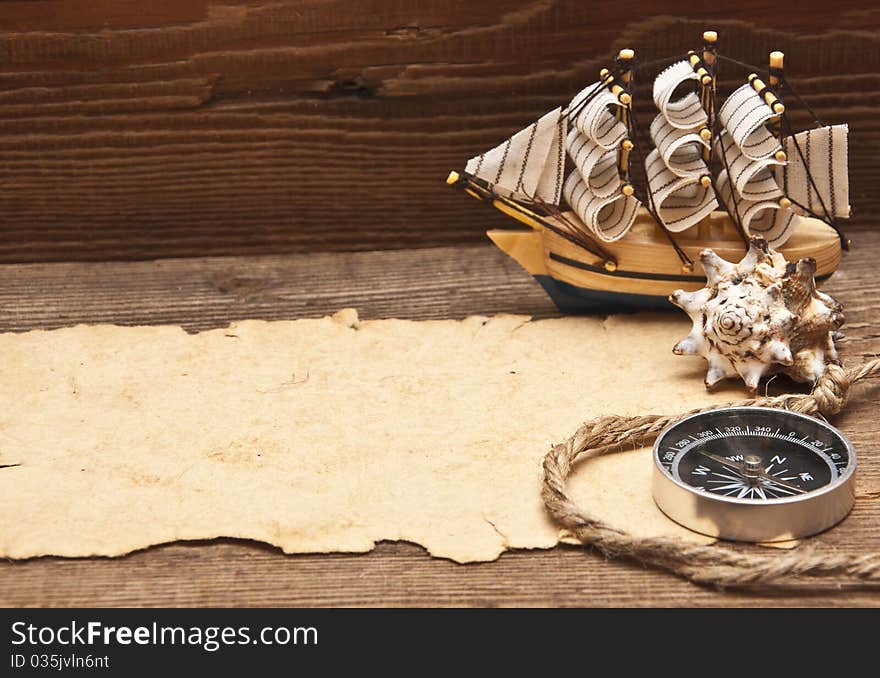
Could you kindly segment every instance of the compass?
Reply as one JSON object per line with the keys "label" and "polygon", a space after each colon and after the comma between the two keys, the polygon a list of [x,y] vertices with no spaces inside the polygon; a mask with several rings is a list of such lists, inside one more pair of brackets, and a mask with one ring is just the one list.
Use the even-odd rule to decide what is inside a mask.
{"label": "compass", "polygon": [[809,536],[835,525],[848,514],[854,503],[855,452],[849,440],[837,429],[812,417],[784,410],[756,407],[733,407],[714,410],[693,415],[674,423],[661,432],[654,444],[653,496],[658,507],[674,521],[697,532],[726,539],[746,541],[779,541]]}

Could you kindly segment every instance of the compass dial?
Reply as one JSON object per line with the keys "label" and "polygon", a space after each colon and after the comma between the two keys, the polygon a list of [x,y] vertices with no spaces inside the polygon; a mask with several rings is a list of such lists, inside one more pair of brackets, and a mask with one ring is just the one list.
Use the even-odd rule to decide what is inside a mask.
{"label": "compass dial", "polygon": [[[667,428],[655,442],[655,501],[669,516],[688,527],[719,536],[726,536],[719,522],[733,522],[739,525],[730,538],[752,538],[734,535],[754,534],[757,540],[803,536],[803,524],[841,520],[852,505],[852,476],[855,466],[855,456],[851,444],[837,429],[810,417],[776,409],[747,407],[719,409],[689,417]],[[795,506],[789,509],[777,508],[766,513],[775,515],[770,537],[761,535],[760,525],[745,525],[750,519],[744,507],[770,507],[774,505]],[[783,516],[787,509],[792,515],[788,527]],[[700,514],[690,520],[681,511]],[[692,496],[688,505],[687,495],[698,495],[696,507]],[[766,520],[753,511],[752,520]],[[809,511],[819,517],[809,519]],[[828,500],[824,495],[839,495]]]}

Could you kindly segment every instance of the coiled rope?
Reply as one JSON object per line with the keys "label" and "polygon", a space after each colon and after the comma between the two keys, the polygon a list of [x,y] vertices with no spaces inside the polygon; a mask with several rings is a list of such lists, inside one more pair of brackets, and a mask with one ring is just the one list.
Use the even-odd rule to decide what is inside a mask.
{"label": "coiled rope", "polygon": [[831,363],[810,394],[793,394],[756,398],[733,404],[693,410],[680,415],[604,416],[585,423],[567,440],[552,447],[543,462],[544,473],[542,495],[545,506],[555,520],[575,535],[583,544],[595,547],[609,557],[633,559],[668,571],[698,584],[739,588],[803,588],[821,590],[849,585],[880,588],[880,552],[859,555],[841,554],[806,546],[781,554],[756,554],[715,545],[696,545],[671,537],[639,538],[612,526],[575,504],[566,492],[566,480],[575,462],[651,443],[665,427],[687,416],[724,407],[757,406],[785,409],[817,417],[832,417],[846,406],[853,384],[880,375],[880,359],[874,359],[850,369]]}

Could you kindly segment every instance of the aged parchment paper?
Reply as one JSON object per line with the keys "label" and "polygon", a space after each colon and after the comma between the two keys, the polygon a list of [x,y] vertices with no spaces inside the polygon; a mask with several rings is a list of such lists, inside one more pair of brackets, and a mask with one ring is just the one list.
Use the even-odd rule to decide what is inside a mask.
{"label": "aged parchment paper", "polygon": [[[703,361],[673,357],[670,347],[688,331],[688,321],[680,315],[648,315],[531,321],[518,316],[474,317],[461,321],[360,321],[351,309],[329,318],[283,322],[248,321],[190,336],[178,327],[79,326],[67,329],[0,335],[4,368],[0,386],[0,465],[15,465],[0,469],[0,557],[119,555],[160,542],[228,536],[265,541],[288,552],[367,551],[379,540],[408,540],[422,545],[432,554],[464,562],[494,559],[507,548],[548,548],[561,538],[539,501],[540,462],[550,443],[566,437],[584,420],[603,413],[674,412],[742,396],[736,385],[710,395],[703,390]],[[573,481],[575,496],[611,522],[638,534],[673,534],[698,539],[661,515],[650,498],[651,459],[644,449],[599,459],[579,469]]]}

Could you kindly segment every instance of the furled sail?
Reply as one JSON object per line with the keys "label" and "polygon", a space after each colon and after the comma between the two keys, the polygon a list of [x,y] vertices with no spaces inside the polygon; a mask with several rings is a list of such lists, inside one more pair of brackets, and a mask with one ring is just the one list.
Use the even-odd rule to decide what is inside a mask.
{"label": "furled sail", "polygon": [[566,149],[583,181],[591,192],[598,197],[608,197],[619,189],[621,182],[618,172],[616,150],[606,150],[581,133],[576,128],[572,128],[569,132],[566,143]]}
{"label": "furled sail", "polygon": [[656,106],[671,127],[682,129],[691,129],[705,126],[707,121],[707,115],[701,104],[698,95],[693,91],[688,91],[685,95],[673,100],[675,93],[683,85],[692,81],[697,82],[699,78],[688,61],[681,61],[673,64],[659,74],[654,82],[653,91],[653,98]]}
{"label": "furled sail", "polygon": [[619,191],[605,198],[593,194],[578,172],[573,172],[566,181],[563,188],[563,195],[570,206],[591,232],[606,242],[612,242],[621,238],[627,233],[635,218],[640,202],[632,196],[627,196]]}
{"label": "furled sail", "polygon": [[655,117],[650,129],[650,133],[655,146],[669,170],[674,174],[681,177],[699,177],[707,173],[707,167],[699,147],[709,148],[708,143],[700,135],[697,128],[687,129],[675,127],[669,124],[665,116],[661,114]]}
{"label": "furled sail", "polygon": [[716,179],[716,188],[723,204],[732,219],[739,223],[745,233],[761,235],[771,247],[779,247],[786,242],[797,227],[801,217],[779,201],[785,193],[777,180],[776,170],[785,166],[779,140],[768,130],[767,123],[777,114],[749,82],[735,90],[719,109],[718,118],[722,132],[716,137],[714,151],[724,167]]}
{"label": "furled sail", "polygon": [[[654,206],[658,216],[668,230],[674,232],[683,231],[695,225],[714,210],[717,204],[711,185],[706,186],[702,184],[699,176],[678,176],[669,169],[658,150],[654,149],[648,156],[645,162],[648,181],[653,198]],[[705,163],[700,156],[700,161],[705,169]]]}
{"label": "furled sail", "polygon": [[538,200],[553,204],[559,204],[565,166],[565,143],[567,128],[567,119],[561,108],[556,108],[496,147],[469,160],[466,166],[466,172],[487,182],[498,194],[526,201]]}
{"label": "furled sail", "polygon": [[788,160],[786,166],[776,168],[775,179],[784,188],[786,195],[798,205],[821,217],[846,218],[850,217],[848,167],[848,125],[836,125],[807,130],[785,139],[785,150]]}
{"label": "furled sail", "polygon": [[567,108],[572,113],[571,128],[566,139],[566,149],[576,169],[567,178],[562,189],[563,197],[589,232],[605,242],[617,240],[627,233],[635,219],[640,202],[634,197],[623,193],[623,181],[620,176],[618,164],[618,149],[627,135],[627,128],[619,115],[622,105],[603,83],[594,83],[577,94]]}
{"label": "furled sail", "polygon": [[711,176],[702,151],[709,146],[700,134],[708,119],[696,93],[691,87],[682,95],[674,99],[684,85],[690,86],[699,80],[690,63],[683,61],[674,64],[662,72],[654,81],[653,94],[654,101],[660,111],[652,123],[650,132],[655,148],[645,159],[646,175],[656,215],[669,231],[680,232],[694,226],[718,206],[711,185],[702,178]]}
{"label": "furled sail", "polygon": [[616,148],[626,136],[627,130],[625,125],[616,114],[622,106],[618,99],[602,83],[595,83],[585,88],[574,97],[568,107],[568,111],[577,111],[572,121],[572,126],[594,143],[606,150],[610,150]]}
{"label": "furled sail", "polygon": [[770,157],[780,149],[780,144],[767,128],[766,123],[776,115],[771,108],[749,83],[740,87],[731,94],[718,111],[718,118],[721,125],[730,135],[736,145],[746,157],[752,160],[760,160]]}
{"label": "furled sail", "polygon": [[718,192],[729,214],[740,223],[746,233],[762,235],[772,247],[781,247],[797,228],[803,216],[811,214],[828,219],[849,216],[847,162],[847,126],[825,127],[806,131],[784,139],[784,147],[768,128],[767,123],[777,114],[750,83],[735,90],[720,109],[718,115],[722,130],[715,143],[715,152],[723,160],[724,168],[716,182]]}
{"label": "furled sail", "polygon": [[721,170],[716,182],[718,192],[731,218],[738,219],[746,233],[762,236],[772,248],[778,247],[785,243],[797,227],[801,217],[790,209],[783,208],[776,198],[781,192],[771,175],[772,184],[777,187],[764,198],[745,199],[741,196],[735,197],[735,183],[731,182],[727,170]]}
{"label": "furled sail", "polygon": [[745,200],[763,200],[781,197],[783,193],[772,170],[774,166],[784,166],[782,162],[777,160],[772,156],[759,160],[753,160],[743,153],[726,130],[722,130],[715,143],[715,154],[722,159],[724,166],[730,170],[729,174],[738,194]]}

